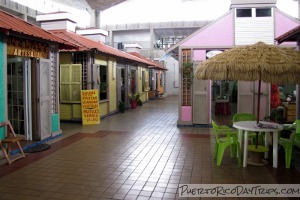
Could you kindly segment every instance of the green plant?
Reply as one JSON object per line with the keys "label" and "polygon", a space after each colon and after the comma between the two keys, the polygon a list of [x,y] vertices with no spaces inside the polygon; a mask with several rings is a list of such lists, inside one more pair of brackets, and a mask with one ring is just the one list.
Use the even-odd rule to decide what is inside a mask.
{"label": "green plant", "polygon": [[189,74],[193,73],[193,63],[188,62],[184,62],[183,65],[182,70],[183,74],[189,75]]}
{"label": "green plant", "polygon": [[101,82],[100,87],[100,92],[105,92],[107,87],[107,86],[106,82]]}
{"label": "green plant", "polygon": [[271,108],[270,116],[266,116],[264,119],[265,121],[269,121],[278,123],[283,124],[284,122],[282,110],[281,111],[279,106],[278,108],[274,109],[275,108]]}
{"label": "green plant", "polygon": [[182,72],[183,78],[186,78],[188,82],[187,83],[189,88],[192,84],[194,76],[193,69],[193,63],[188,62],[184,62],[182,66]]}
{"label": "green plant", "polygon": [[138,106],[142,106],[142,102],[140,98],[140,93],[136,93],[136,97],[137,103]]}
{"label": "green plant", "polygon": [[119,103],[118,108],[121,113],[124,113],[125,111],[125,103],[123,101],[119,101]]}
{"label": "green plant", "polygon": [[131,93],[130,92],[129,97],[130,101],[134,101],[137,100],[137,94]]}

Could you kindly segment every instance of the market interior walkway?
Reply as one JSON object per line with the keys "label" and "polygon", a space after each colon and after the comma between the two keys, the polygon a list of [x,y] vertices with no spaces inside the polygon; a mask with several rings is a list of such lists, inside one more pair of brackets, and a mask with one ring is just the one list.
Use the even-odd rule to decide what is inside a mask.
{"label": "market interior walkway", "polygon": [[43,152],[27,154],[25,159],[18,160],[11,165],[5,163],[0,165],[0,199],[27,200],[46,200],[63,199],[70,200],[127,199],[179,199],[177,187],[179,183],[207,184],[211,183],[222,184],[286,184],[299,183],[299,173],[293,165],[290,170],[285,169],[283,159],[279,159],[279,168],[275,169],[270,165],[264,166],[248,166],[247,168],[237,167],[237,159],[231,159],[228,152],[224,157],[220,167],[216,167],[216,162],[213,158],[214,140],[212,129],[198,126],[177,127],[177,113],[178,109],[177,96],[169,97],[150,101],[134,110],[129,109],[124,113],[119,113],[103,119],[100,125],[83,126],[78,123],[62,123],[63,135],[55,140],[49,141],[51,148]]}

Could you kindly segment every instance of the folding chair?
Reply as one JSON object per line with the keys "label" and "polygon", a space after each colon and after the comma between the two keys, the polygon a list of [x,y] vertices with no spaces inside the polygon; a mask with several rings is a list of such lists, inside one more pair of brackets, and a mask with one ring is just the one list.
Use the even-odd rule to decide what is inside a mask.
{"label": "folding chair", "polygon": [[[0,144],[2,151],[8,162],[10,164],[15,161],[17,160],[25,157],[25,155],[23,151],[21,146],[20,141],[24,139],[24,138],[20,136],[16,136],[16,135],[11,124],[9,120],[8,120],[4,122],[0,122],[0,128],[2,127],[6,127],[7,134],[5,138],[1,140],[0,138]],[[11,158],[10,154],[12,146],[15,142],[16,143],[21,155],[17,156],[14,156],[14,158]]]}

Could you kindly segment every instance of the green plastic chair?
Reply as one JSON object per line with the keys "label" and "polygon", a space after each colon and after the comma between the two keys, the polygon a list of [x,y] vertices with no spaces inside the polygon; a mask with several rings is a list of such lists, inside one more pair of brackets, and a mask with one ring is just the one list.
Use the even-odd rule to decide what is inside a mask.
{"label": "green plastic chair", "polygon": [[240,168],[241,164],[241,152],[239,143],[237,137],[237,133],[232,131],[232,129],[231,129],[227,126],[222,125],[222,126],[217,125],[213,120],[212,124],[216,142],[215,149],[214,159],[217,159],[217,166],[220,166],[221,164],[225,149],[230,146],[230,154],[232,159],[236,155],[238,155],[238,165]]}
{"label": "green plastic chair", "polygon": [[279,145],[280,145],[284,148],[285,154],[285,166],[288,170],[290,168],[292,156],[293,148],[294,145],[300,147],[300,119],[298,119],[291,125],[284,129],[285,130],[291,130],[295,128],[296,128],[295,132],[290,135],[290,138],[284,138],[280,137],[278,143],[279,141]]}
{"label": "green plastic chair", "polygon": [[[256,121],[256,116],[254,114],[248,113],[238,113],[236,114],[235,114],[233,118],[233,122],[244,121]],[[254,132],[249,132],[248,135],[248,137],[251,141],[252,146],[254,144],[255,144],[256,137],[256,133]],[[263,134],[261,133],[259,133],[258,138],[260,143],[263,143]]]}

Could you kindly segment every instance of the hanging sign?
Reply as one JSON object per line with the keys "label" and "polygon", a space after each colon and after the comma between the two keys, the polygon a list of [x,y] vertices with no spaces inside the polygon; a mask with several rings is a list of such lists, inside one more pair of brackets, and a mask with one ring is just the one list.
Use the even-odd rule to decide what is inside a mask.
{"label": "hanging sign", "polygon": [[211,58],[218,54],[223,53],[223,50],[210,50],[212,51],[207,51],[206,56],[207,58]]}
{"label": "hanging sign", "polygon": [[49,45],[46,43],[39,42],[30,40],[28,39],[24,39],[11,36],[10,35],[7,39],[7,54],[10,55],[24,57],[28,57],[43,58],[47,59],[49,54]]}
{"label": "hanging sign", "polygon": [[82,115],[82,124],[85,125],[96,124],[100,124],[100,118],[99,105],[99,101],[98,90],[82,90],[81,93],[81,97]]}

